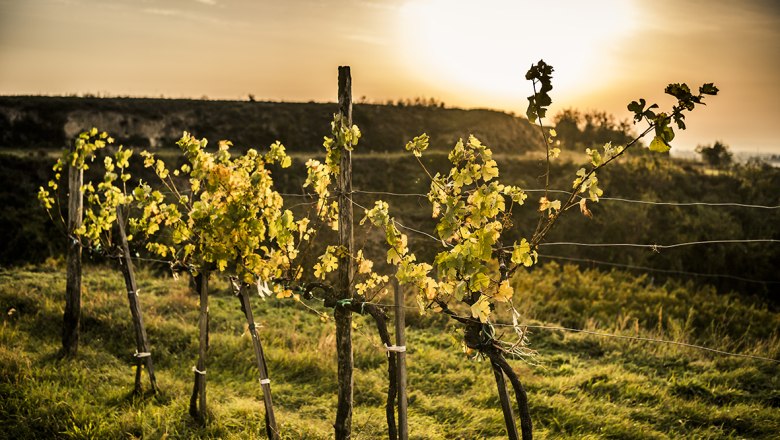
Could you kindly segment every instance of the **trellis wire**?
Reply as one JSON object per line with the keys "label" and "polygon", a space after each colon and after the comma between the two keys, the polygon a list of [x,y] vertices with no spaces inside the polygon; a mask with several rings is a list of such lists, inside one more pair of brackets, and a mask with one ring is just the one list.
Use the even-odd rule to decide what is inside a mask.
{"label": "trellis wire", "polygon": [[689,275],[705,277],[714,277],[734,279],[740,281],[764,284],[780,284],[780,281],[762,280],[756,280],[725,274],[713,274],[701,273],[677,270],[662,269],[658,269],[646,266],[639,266],[627,264],[615,263],[604,261],[582,258],[567,257],[555,255],[539,254],[539,258],[554,259],[597,264],[601,265],[640,270],[651,272],[667,273],[685,275]]}
{"label": "trellis wire", "polygon": [[[638,266],[587,259],[540,254],[539,257],[551,259],[557,259],[589,263],[640,270],[665,273],[734,279],[740,281],[764,284],[779,284],[779,281],[749,279],[726,274],[708,274],[683,271],[659,269],[642,266]],[[773,243],[780,242],[776,239],[749,239],[747,240],[716,240],[680,243],[668,245],[619,243],[587,243],[565,242],[541,243],[540,246],[549,245],[573,245],[589,247],[632,247],[656,249],[666,249],[698,244],[739,243],[769,242]],[[415,233],[440,244],[443,242],[432,235],[414,228],[409,227],[395,220],[396,226]],[[130,257],[134,260],[169,265],[171,261],[146,257],[136,256]],[[362,209],[368,209],[356,202],[351,202]],[[501,249],[507,250],[513,247],[508,246]],[[107,255],[110,258],[119,258]]]}
{"label": "trellis wire", "polygon": [[[673,202],[651,201],[614,197],[600,197],[599,201],[611,201],[640,204],[664,206],[698,206],[721,207],[735,207],[761,209],[765,209],[769,210],[780,209],[780,205],[769,205],[747,204],[732,202]],[[429,194],[421,193],[404,193],[381,191],[353,190],[353,193],[372,195],[382,195],[398,197],[412,197],[427,198]],[[546,191],[551,193],[568,194],[572,193],[569,191],[551,189]],[[545,192],[545,189],[524,189],[524,193],[530,193]],[[579,198],[587,198],[578,195]]]}
{"label": "trellis wire", "polygon": [[[568,327],[536,324],[513,324],[496,322],[498,323],[488,323],[494,327],[516,327],[538,329],[557,331],[565,331],[575,333],[581,333],[600,337],[613,338],[674,345],[710,352],[723,355],[761,360],[777,363],[780,363],[780,360],[762,356],[744,354],[726,351],[700,345],[676,341],[646,337],[622,335]],[[364,303],[387,308],[399,308],[419,310],[419,307],[394,304],[386,304],[371,302]]]}
{"label": "trellis wire", "polygon": [[[709,240],[686,242],[677,243],[665,245],[659,244],[616,243],[591,243],[569,242],[548,242],[540,243],[539,246],[556,246],[567,245],[589,247],[624,247],[649,248],[653,250],[662,249],[669,249],[687,246],[709,244],[724,244],[747,243],[780,243],[780,239],[765,239],[737,239],[715,240]],[[512,246],[501,248],[504,249],[510,249]]]}
{"label": "trellis wire", "polygon": [[[661,249],[668,249],[686,246],[708,244],[722,244],[745,243],[780,243],[780,239],[738,239],[716,240],[709,240],[686,242],[669,244],[665,245],[661,244],[614,243],[591,243],[569,242],[550,242],[540,243],[539,246],[574,245],[588,247],[628,247],[649,248],[654,250]],[[427,233],[405,225],[395,220],[395,224],[402,228],[425,236],[441,244],[442,240],[438,239],[432,235]],[[369,209],[356,202],[352,201],[354,205],[362,209],[367,210]],[[513,246],[506,246],[500,249],[508,250],[513,248]]]}

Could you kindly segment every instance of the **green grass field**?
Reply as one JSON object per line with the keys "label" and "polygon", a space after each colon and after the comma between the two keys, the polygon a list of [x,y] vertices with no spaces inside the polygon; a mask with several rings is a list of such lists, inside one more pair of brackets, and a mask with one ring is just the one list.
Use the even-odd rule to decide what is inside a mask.
{"label": "green grass field", "polygon": [[[161,391],[157,396],[132,397],[134,339],[120,272],[92,266],[85,269],[80,353],[76,360],[58,360],[65,279],[63,269],[54,265],[0,271],[0,438],[16,439],[37,438],[264,438],[263,408],[251,344],[237,300],[217,281],[210,304],[211,347],[208,368],[208,393],[211,415],[206,428],[200,428],[187,413],[197,350],[197,297],[189,291],[187,280],[154,275],[149,269],[140,271],[140,294]],[[528,390],[537,439],[716,439],[723,438],[776,439],[780,428],[780,363],[724,356],[683,347],[537,329],[530,332],[531,347],[539,352],[533,359],[511,361]],[[549,264],[515,278],[516,298],[527,322],[567,326],[617,334],[673,340],[777,359],[780,355],[780,315],[756,299],[716,294],[713,289],[674,282],[655,284],[651,278],[618,272],[599,272]],[[468,359],[461,349],[457,324],[409,312],[408,323],[409,426],[411,439],[506,438],[489,362]],[[291,301],[254,299],[255,315],[268,360],[277,415],[284,438],[331,438],[336,399],[335,329],[332,320],[323,324],[317,316]],[[355,334],[355,387],[354,439],[385,438],[385,354],[371,324],[360,316]]]}

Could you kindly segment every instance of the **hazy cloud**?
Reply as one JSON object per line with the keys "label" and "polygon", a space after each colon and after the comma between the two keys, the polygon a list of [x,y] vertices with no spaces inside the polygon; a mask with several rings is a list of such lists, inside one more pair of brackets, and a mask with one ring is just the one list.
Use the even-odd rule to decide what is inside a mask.
{"label": "hazy cloud", "polygon": [[245,23],[234,20],[227,20],[208,15],[199,14],[184,10],[175,9],[151,8],[147,8],[142,10],[143,13],[154,15],[168,17],[176,17],[185,20],[214,25],[225,26],[229,26],[244,25]]}
{"label": "hazy cloud", "polygon": [[183,15],[184,13],[183,11],[171,9],[162,9],[152,8],[148,8],[143,10],[144,13],[155,15],[168,16],[172,16]]}

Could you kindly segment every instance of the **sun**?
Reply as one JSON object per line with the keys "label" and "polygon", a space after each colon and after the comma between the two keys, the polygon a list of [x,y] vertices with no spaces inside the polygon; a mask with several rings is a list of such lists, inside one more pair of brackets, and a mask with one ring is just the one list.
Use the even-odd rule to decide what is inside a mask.
{"label": "sun", "polygon": [[608,70],[612,48],[631,33],[634,16],[633,2],[626,0],[591,0],[586,2],[557,0],[543,2],[523,0],[483,0],[479,2],[455,0],[407,1],[400,13],[404,57],[410,69],[468,94],[489,97],[513,97],[528,93],[524,75],[530,65],[542,59],[555,67],[554,84],[560,93],[571,93],[589,82],[594,75],[604,75]]}

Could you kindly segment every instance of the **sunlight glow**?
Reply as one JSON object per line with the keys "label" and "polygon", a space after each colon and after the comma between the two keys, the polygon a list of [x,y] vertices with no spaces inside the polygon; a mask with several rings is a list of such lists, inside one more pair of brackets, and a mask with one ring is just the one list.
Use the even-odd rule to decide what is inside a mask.
{"label": "sunlight glow", "polygon": [[556,68],[554,84],[560,92],[576,93],[575,87],[590,83],[594,75],[603,74],[609,70],[610,46],[619,39],[631,34],[635,15],[633,2],[622,0],[593,0],[586,2],[551,0],[544,2],[524,0],[485,0],[478,2],[467,0],[420,0],[406,2],[401,11],[404,51],[411,69],[425,69],[449,86],[460,88],[463,93],[503,96],[527,91],[524,75],[530,65],[542,58]]}

